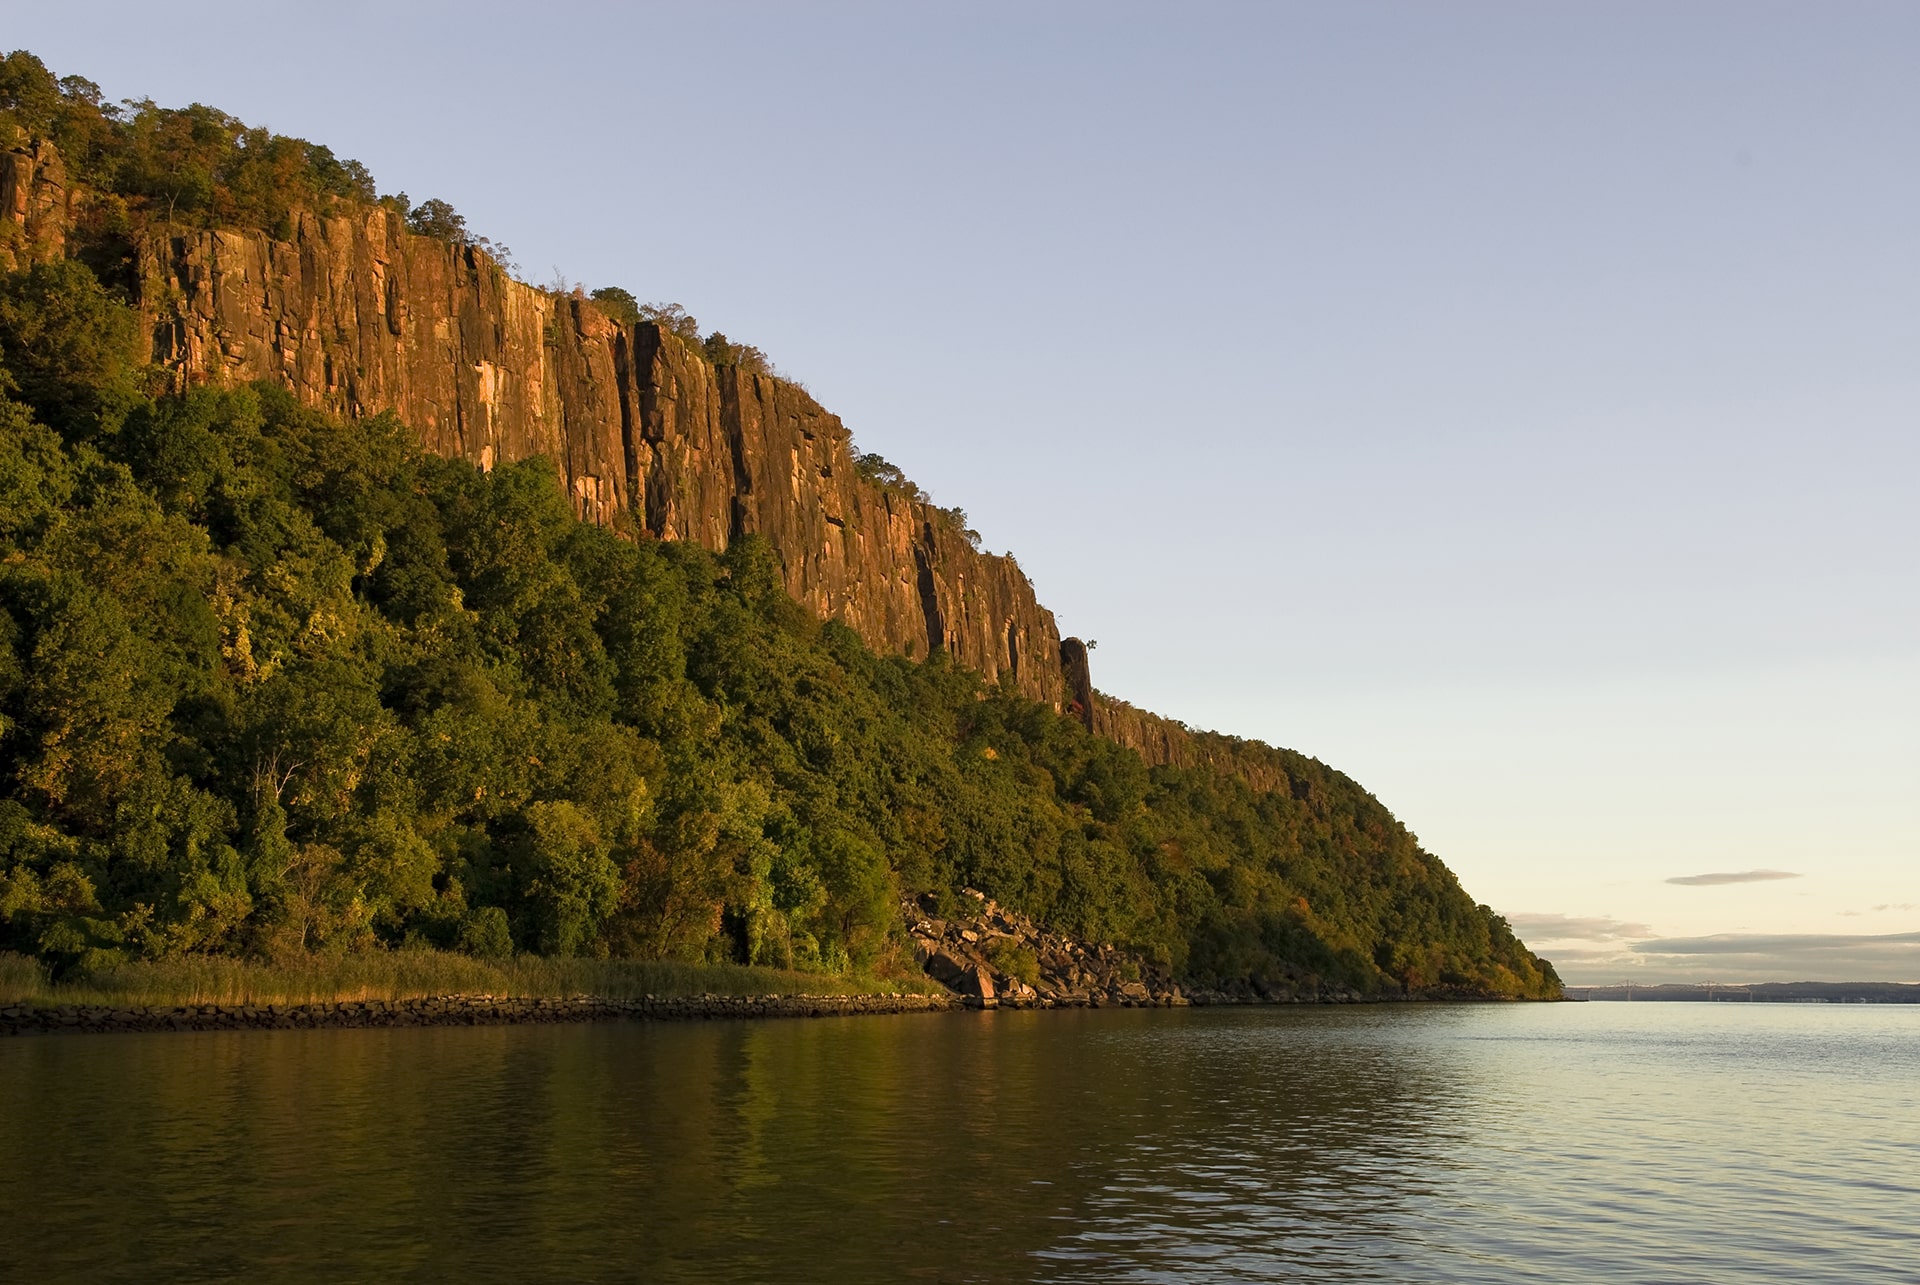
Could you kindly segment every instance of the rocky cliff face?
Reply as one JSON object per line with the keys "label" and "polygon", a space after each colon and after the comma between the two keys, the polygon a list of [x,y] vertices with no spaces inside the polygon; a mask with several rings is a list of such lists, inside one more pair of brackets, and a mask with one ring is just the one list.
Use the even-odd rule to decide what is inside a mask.
{"label": "rocky cliff face", "polygon": [[711,364],[676,336],[652,324],[621,325],[582,298],[557,296],[515,281],[481,252],[410,234],[382,208],[363,208],[346,217],[300,216],[286,241],[258,232],[201,232],[154,239],[140,250],[141,309],[152,326],[154,358],[182,384],[274,381],[306,402],[353,418],[391,410],[433,450],[487,467],[540,454],[554,459],[580,516],[722,551],[736,537],[761,533],[780,555],[789,592],[822,617],[841,620],[879,651],[921,658],[941,649],[994,682],[1008,675],[1023,693],[1059,706],[1063,701],[1059,630],[1012,558],[981,553],[938,509],[861,479],[845,425],[792,383]]}
{"label": "rocky cliff face", "polygon": [[1263,743],[1189,728],[1185,724],[1145,711],[1103,693],[1093,693],[1089,726],[1095,733],[1139,753],[1148,764],[1184,767],[1204,767],[1238,778],[1255,790],[1289,793],[1298,798],[1312,797],[1311,776],[1290,768],[1288,754]]}
{"label": "rocky cliff face", "polygon": [[0,180],[0,272],[55,258],[65,253],[67,229],[71,221],[72,194],[66,180],[65,166],[52,143],[29,138],[16,128],[0,125]]}
{"label": "rocky cliff face", "polygon": [[[944,648],[958,663],[1066,711],[1153,763],[1214,766],[1257,777],[1259,789],[1285,785],[1263,764],[1244,763],[1227,738],[1209,737],[1094,692],[1085,647],[1060,633],[1013,558],[979,552],[939,509],[860,478],[847,428],[798,385],[713,364],[673,334],[651,324],[621,325],[584,298],[558,296],[514,280],[481,251],[411,234],[387,209],[366,206],[341,217],[298,214],[286,240],[257,231],[203,231],[151,237],[138,247],[139,304],[152,336],[152,357],[181,385],[277,382],[308,404],[353,418],[391,411],[433,451],[488,467],[541,454],[555,461],[579,516],[659,538],[692,540],[719,552],[740,535],[763,534],[781,557],[788,592],[822,617],[842,621],[878,651],[922,658]],[[0,142],[0,271],[61,257],[85,193],[73,191],[53,145],[17,134]]]}

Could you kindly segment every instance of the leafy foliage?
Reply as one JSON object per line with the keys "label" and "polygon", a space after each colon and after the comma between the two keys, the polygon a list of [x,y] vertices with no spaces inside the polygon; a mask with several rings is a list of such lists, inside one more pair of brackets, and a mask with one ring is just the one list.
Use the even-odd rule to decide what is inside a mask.
{"label": "leafy foliage", "polygon": [[631,292],[616,286],[599,287],[591,292],[590,297],[609,317],[625,325],[634,325],[643,320],[642,306]]}
{"label": "leafy foliage", "polygon": [[751,374],[778,375],[776,369],[763,351],[755,346],[733,342],[717,330],[702,338],[697,320],[679,303],[640,303],[632,293],[620,287],[596,288],[589,297],[610,317],[625,324],[652,323],[684,340],[692,349],[718,368],[738,368]]}
{"label": "leafy foliage", "polygon": [[[267,389],[146,396],[135,319],[100,279],[126,276],[125,234],[139,225],[244,226],[285,234],[297,214],[377,199],[365,167],[202,106],[104,105],[97,87],[17,52],[0,60],[0,123],[54,141],[89,200],[73,244],[81,256],[0,279],[0,948],[25,952],[62,973],[179,956],[308,957],[418,942],[498,960],[518,951],[841,970],[884,966],[900,951],[897,896],[971,885],[1063,930],[1144,950],[1201,983],[1257,989],[1318,977],[1368,989],[1458,987],[1505,994],[1551,994],[1555,978],[1366,792],[1314,760],[1265,750],[1290,788],[1264,792],[1214,770],[1157,768],[1049,710],[949,666],[873,656],[847,628],[813,620],[784,594],[773,552],[749,538],[719,557],[692,546],[631,542],[575,521],[549,464],[536,459],[488,472],[425,455],[390,417],[344,426]],[[719,365],[770,374],[764,353],[701,330],[686,309],[603,287],[593,298],[621,321],[655,321]],[[418,234],[493,250],[449,203],[379,197]],[[858,457],[862,477],[923,504],[930,498],[878,455]],[[964,512],[938,512],[971,540]]]}
{"label": "leafy foliage", "polygon": [[402,217],[411,231],[455,244],[477,246],[511,267],[510,249],[469,232],[464,218],[446,201],[436,198],[412,206],[405,193],[379,198],[372,176],[361,162],[337,157],[329,147],[270,132],[202,104],[166,109],[147,99],[104,103],[98,86],[76,75],[57,79],[31,52],[17,51],[0,58],[0,123],[53,142],[66,162],[69,183],[88,192],[80,234],[95,252],[141,223],[166,227],[246,227],[288,237],[299,210],[328,214],[346,205],[380,202]]}
{"label": "leafy foliage", "polygon": [[0,282],[0,330],[11,380],[31,397],[0,404],[0,943],[62,971],[194,953],[288,958],[418,942],[496,959],[517,951],[845,969],[884,966],[899,952],[898,895],[972,885],[1063,930],[1148,951],[1199,983],[1260,988],[1317,977],[1371,989],[1443,986],[1540,995],[1556,985],[1542,965],[1366,792],[1313,760],[1272,750],[1297,788],[1263,793],[1211,770],[1154,768],[1068,719],[947,664],[875,656],[845,627],[812,619],[782,591],[776,555],[755,538],[716,556],[693,546],[631,541],[575,520],[549,464],[537,459],[485,472],[424,454],[390,417],[343,425],[265,389],[144,398],[114,348],[117,324],[68,268]]}
{"label": "leafy foliage", "polygon": [[[653,303],[649,304],[634,304],[634,320],[653,323],[699,349],[703,348],[698,321],[679,303]],[[624,291],[618,292],[630,302],[634,297]],[[596,291],[595,297],[600,297],[603,292]]]}
{"label": "leafy foliage", "polygon": [[702,343],[702,352],[717,367],[735,367],[752,374],[774,374],[773,367],[763,351],[751,345],[734,343],[718,330],[707,336]]}
{"label": "leafy foliage", "polygon": [[979,549],[982,539],[980,532],[971,528],[969,516],[962,507],[940,507],[927,492],[914,482],[898,467],[876,453],[855,451],[854,464],[858,476],[867,483],[912,502],[927,505],[943,524],[966,539],[974,547]]}
{"label": "leafy foliage", "polygon": [[121,198],[120,213],[132,205],[175,225],[206,226],[229,224],[270,228],[284,226],[290,207],[324,209],[339,201],[372,201],[376,196],[372,178],[359,162],[337,158],[329,148],[251,126],[204,104],[169,110],[144,99],[116,106],[102,102],[97,85],[73,75],[59,80],[32,54],[19,50],[0,59],[0,116],[32,136],[51,138],[67,162],[70,177],[101,193]]}
{"label": "leafy foliage", "polygon": [[510,246],[470,232],[464,217],[448,202],[439,198],[430,198],[417,206],[410,206],[407,194],[403,192],[382,199],[382,203],[403,216],[409,231],[457,246],[473,246],[485,252],[510,272],[517,271]]}
{"label": "leafy foliage", "polygon": [[76,261],[60,260],[0,279],[0,351],[13,378],[13,390],[36,409],[45,423],[74,427],[86,422],[117,421],[138,399],[138,318],[132,309],[112,298],[89,269]]}

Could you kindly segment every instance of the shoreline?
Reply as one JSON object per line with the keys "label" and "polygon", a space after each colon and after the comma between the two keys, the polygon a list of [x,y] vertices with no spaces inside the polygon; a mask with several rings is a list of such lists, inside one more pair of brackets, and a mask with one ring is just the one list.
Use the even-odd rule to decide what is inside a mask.
{"label": "shoreline", "polygon": [[469,995],[286,1004],[212,1004],[165,1006],[56,1005],[17,1004],[0,1006],[0,1036],[262,1029],[318,1029],[545,1024],[624,1020],[684,1021],[735,1018],[821,1017],[944,1011],[966,1007],[958,998],[903,992],[874,994],[645,997],[630,999],[578,996],[564,998]]}
{"label": "shoreline", "polygon": [[871,1016],[960,1011],[1038,1011],[1077,1008],[1273,1007],[1454,1002],[1510,1002],[1484,997],[1364,996],[1349,992],[1308,997],[1263,999],[1211,994],[1140,1001],[1099,997],[1076,1003],[982,1003],[977,997],[906,992],[868,994],[644,996],[637,998],[464,995],[276,1004],[96,1005],[0,1004],[0,1038],[44,1035],[295,1029],[343,1029],[579,1023],[609,1021],[687,1021]]}

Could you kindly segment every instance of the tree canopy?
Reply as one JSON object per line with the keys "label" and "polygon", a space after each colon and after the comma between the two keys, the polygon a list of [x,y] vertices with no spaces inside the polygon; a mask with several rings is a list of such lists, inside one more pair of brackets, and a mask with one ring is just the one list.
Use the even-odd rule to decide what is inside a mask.
{"label": "tree canopy", "polygon": [[[136,223],[282,229],[297,210],[384,199],[419,234],[484,246],[447,202],[378,198],[364,166],[206,108],[102,103],[98,88],[18,52],[0,59],[0,122],[54,141],[91,197],[65,259],[0,277],[0,944],[68,970],[191,952],[264,956],[424,945],[494,957],[517,951],[756,962],[825,970],[884,963],[903,950],[897,898],[974,887],[1065,932],[1142,951],[1198,984],[1255,989],[1314,977],[1371,991],[1452,987],[1519,996],[1557,992],[1555,977],[1364,789],[1311,758],[1262,749],[1265,791],[1228,772],[1161,767],[951,663],[876,656],[842,625],[813,619],[784,593],[776,554],[752,537],[717,555],[691,545],[628,540],[575,519],[551,464],[539,458],[487,471],[428,455],[391,416],[341,423],[266,387],[154,397],[116,245]],[[603,286],[592,297],[617,320],[656,322],[719,365],[769,372],[761,351],[700,330],[686,309]],[[922,502],[927,496],[877,454],[858,457],[861,477]],[[958,508],[947,523],[976,541]]]}
{"label": "tree canopy", "polygon": [[1553,976],[1369,795],[1317,761],[1275,750],[1300,789],[1263,792],[1211,770],[1157,768],[1056,713],[947,664],[873,655],[848,628],[814,619],[784,594],[775,553],[752,537],[717,556],[693,545],[630,541],[574,519],[551,465],[540,458],[487,471],[425,454],[390,416],[343,424],[265,388],[146,397],[120,343],[125,319],[78,264],[0,280],[0,353],[13,391],[0,408],[0,944],[73,970],[132,956],[374,949],[419,944],[496,956],[510,951],[735,960],[821,969],[883,963],[902,948],[897,897],[974,886],[1067,932],[1144,951],[1199,984],[1254,986],[1312,976],[1374,990],[1454,985],[1513,995],[1548,993]]}

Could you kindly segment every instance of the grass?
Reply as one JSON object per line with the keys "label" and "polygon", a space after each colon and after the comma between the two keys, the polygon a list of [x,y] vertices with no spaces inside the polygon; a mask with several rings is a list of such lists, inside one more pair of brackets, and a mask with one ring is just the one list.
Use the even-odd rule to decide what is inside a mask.
{"label": "grass", "polygon": [[31,998],[47,987],[48,977],[38,962],[27,957],[9,952],[0,952],[0,1003],[10,1003]]}
{"label": "grass", "polygon": [[132,962],[53,982],[34,959],[0,951],[0,1002],[118,1007],[336,1002],[376,999],[391,1000],[455,994],[530,997],[595,996],[605,998],[728,996],[782,994],[834,995],[944,992],[927,978],[807,973],[737,965],[703,965],[666,961],[568,959],[527,956],[496,962],[453,953],[411,950],[308,958],[269,963],[214,957]]}

